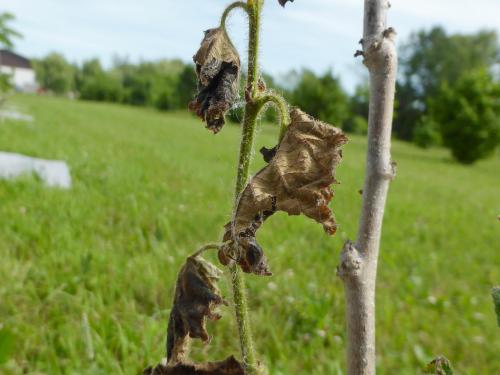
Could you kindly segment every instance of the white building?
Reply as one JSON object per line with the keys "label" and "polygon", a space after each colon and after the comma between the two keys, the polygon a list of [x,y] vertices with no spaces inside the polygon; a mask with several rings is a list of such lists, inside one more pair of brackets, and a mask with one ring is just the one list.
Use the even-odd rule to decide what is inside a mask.
{"label": "white building", "polygon": [[38,87],[34,70],[33,69],[30,60],[12,52],[7,50],[0,50],[0,73],[10,75],[11,83],[16,90],[22,92],[36,92]]}

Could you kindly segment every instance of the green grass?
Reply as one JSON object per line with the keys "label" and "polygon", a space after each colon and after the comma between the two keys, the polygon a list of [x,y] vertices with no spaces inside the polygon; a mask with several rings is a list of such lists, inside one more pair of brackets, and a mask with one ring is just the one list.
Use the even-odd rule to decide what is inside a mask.
{"label": "green grass", "polygon": [[[204,243],[218,241],[230,216],[239,140],[238,126],[228,126],[215,137],[197,120],[186,113],[161,113],[150,110],[49,98],[17,96],[11,102],[35,117],[35,123],[0,122],[0,150],[24,153],[32,156],[68,160],[75,183],[71,191],[45,188],[36,178],[28,177],[12,182],[0,181],[0,341],[0,374],[136,374],[147,365],[158,362],[164,353],[165,330],[176,274],[185,257]],[[378,374],[415,374],[434,357],[442,353],[450,359],[459,374],[500,374],[500,336],[490,295],[491,287],[500,283],[500,161],[497,157],[467,168],[451,161],[446,150],[422,151],[410,145],[394,141],[393,157],[398,163],[398,176],[391,187],[384,226],[377,298]],[[319,375],[342,374],[344,366],[345,330],[343,286],[335,274],[341,245],[348,238],[355,239],[361,198],[358,193],[363,181],[365,142],[361,137],[353,137],[345,149],[333,206],[341,227],[336,237],[327,237],[320,226],[307,219],[277,214],[259,231],[259,240],[266,251],[275,276],[269,278],[247,277],[257,349],[272,375],[310,374]],[[236,332],[230,309],[226,309],[221,322],[208,325],[213,337],[211,346],[195,345],[192,353],[196,359],[220,359],[232,353],[238,354]],[[262,126],[256,146],[273,146],[277,135],[277,127]],[[228,295],[227,279],[222,281],[224,292]],[[256,156],[253,171],[262,164]]]}

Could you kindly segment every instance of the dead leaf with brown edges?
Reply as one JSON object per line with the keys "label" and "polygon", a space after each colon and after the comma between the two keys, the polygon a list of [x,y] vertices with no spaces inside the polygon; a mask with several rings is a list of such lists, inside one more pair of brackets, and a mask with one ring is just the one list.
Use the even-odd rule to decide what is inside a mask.
{"label": "dead leaf with brown edges", "polygon": [[188,375],[192,374],[201,375],[244,375],[244,368],[232,355],[225,360],[218,362],[212,362],[201,364],[190,364],[164,365],[160,364],[154,368],[149,368],[143,371],[143,375]]}
{"label": "dead leaf with brown edges", "polygon": [[196,97],[189,105],[189,109],[198,115],[202,120],[206,122],[206,127],[215,133],[219,132],[225,123],[224,117],[226,113],[233,105],[238,96],[238,92],[240,72],[240,59],[225,30],[221,28],[215,28],[207,31],[199,49],[193,58],[196,65],[196,71],[198,79],[198,91]]}
{"label": "dead leaf with brown edges", "polygon": [[186,357],[189,343],[189,338],[198,338],[205,342],[209,342],[209,338],[206,328],[206,319],[218,320],[221,316],[214,311],[220,305],[226,303],[221,296],[216,284],[221,275],[222,271],[199,256],[187,258],[186,262],[179,273],[177,280],[173,304],[169,320],[167,336],[167,361],[176,363],[183,362]]}
{"label": "dead leaf with brown edges", "polygon": [[341,147],[347,142],[347,138],[341,130],[315,119],[298,109],[291,109],[291,123],[287,130],[274,155],[270,152],[264,152],[265,157],[271,161],[252,178],[239,197],[233,220],[226,228],[225,241],[231,241],[220,252],[219,259],[228,262],[234,258],[244,271],[262,275],[270,274],[263,251],[256,241],[256,232],[263,222],[276,211],[283,211],[291,215],[303,214],[322,224],[325,231],[332,236],[336,231],[337,225],[328,204],[334,196],[331,187],[336,181],[334,176],[335,168],[342,159]]}

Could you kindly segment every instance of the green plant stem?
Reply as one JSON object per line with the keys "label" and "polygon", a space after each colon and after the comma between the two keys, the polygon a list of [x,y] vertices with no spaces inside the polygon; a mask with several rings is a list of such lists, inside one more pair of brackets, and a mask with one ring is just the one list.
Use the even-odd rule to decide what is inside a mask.
{"label": "green plant stem", "polygon": [[205,251],[213,249],[218,250],[224,245],[221,243],[209,243],[211,244],[207,244],[202,247],[190,256],[188,257],[191,258],[195,258],[200,255],[204,253]]}
{"label": "green plant stem", "polygon": [[221,18],[220,26],[225,30],[226,28],[226,22],[227,18],[232,10],[239,8],[243,9],[247,14],[248,12],[248,8],[246,3],[242,1],[238,1],[231,4],[225,9]]}
{"label": "green plant stem", "polygon": [[259,102],[262,107],[266,104],[269,103],[273,104],[279,112],[280,123],[280,127],[279,140],[281,141],[287,128],[291,121],[290,118],[288,104],[282,96],[277,94],[273,92],[266,92],[263,96],[259,97]]}
{"label": "green plant stem", "polygon": [[249,34],[248,57],[247,89],[251,90],[252,99],[256,97],[257,93],[259,74],[258,68],[259,46],[260,22],[261,9],[263,4],[263,0],[248,0],[247,9],[249,17]]}
{"label": "green plant stem", "polygon": [[[263,0],[248,0],[246,7],[249,18],[248,72],[246,85],[249,97],[245,107],[245,113],[242,128],[242,134],[236,184],[235,193],[235,210],[238,197],[246,185],[249,175],[249,168],[253,147],[257,116],[261,107],[255,100],[257,92],[258,74],[258,44],[259,36],[260,16]],[[232,278],[233,296],[235,312],[240,340],[241,352],[246,374],[251,375],[259,375],[258,365],[254,349],[245,290],[245,283],[242,272],[237,265],[233,265],[230,269]]]}

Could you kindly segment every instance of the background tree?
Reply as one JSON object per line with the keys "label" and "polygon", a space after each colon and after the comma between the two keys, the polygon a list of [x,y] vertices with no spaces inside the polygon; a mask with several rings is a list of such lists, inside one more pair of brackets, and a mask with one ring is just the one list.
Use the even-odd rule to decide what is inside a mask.
{"label": "background tree", "polygon": [[36,74],[37,80],[42,88],[56,94],[64,94],[75,88],[75,69],[64,57],[64,56],[58,53],[51,53],[41,59],[37,59],[33,60],[34,67]]}
{"label": "background tree", "polygon": [[20,38],[22,35],[18,32],[12,28],[8,25],[15,19],[14,15],[10,13],[0,13],[0,47],[10,49],[14,47],[13,38]]}
{"label": "background tree", "polygon": [[445,82],[451,87],[464,73],[479,69],[490,70],[500,62],[500,49],[497,35],[495,31],[482,31],[475,34],[449,34],[441,27],[435,27],[427,31],[423,30],[413,34],[400,50],[401,60],[401,75],[397,87],[398,115],[395,120],[394,131],[399,138],[410,141],[413,137],[415,127],[427,110],[427,98],[435,96]]}
{"label": "background tree", "polygon": [[430,112],[432,117],[439,125],[444,145],[450,149],[454,158],[463,163],[470,164],[491,154],[500,143],[500,83],[494,81],[492,77],[488,72],[482,70],[463,75],[452,88],[446,84],[440,89],[435,98],[430,101]]}
{"label": "background tree", "polygon": [[93,59],[83,63],[81,70],[78,71],[76,75],[76,88],[82,99],[102,101],[120,102],[122,99],[123,90],[120,77],[116,74],[105,72],[98,59]]}
{"label": "background tree", "polygon": [[343,128],[346,132],[363,135],[366,135],[368,130],[368,125],[367,121],[369,109],[369,86],[366,84],[362,84],[357,86],[353,95],[349,99],[349,116],[344,123]]}
{"label": "background tree", "polygon": [[341,126],[349,115],[348,98],[340,83],[340,80],[329,71],[320,76],[316,76],[311,70],[303,70],[298,83],[291,94],[291,104],[298,105],[314,117],[319,118],[327,122]]}
{"label": "background tree", "polygon": [[[9,24],[15,19],[14,15],[7,13],[0,13],[0,47],[10,49],[14,47],[13,39],[21,37],[21,34],[15,30],[11,28]],[[11,87],[9,79],[9,75],[0,72],[0,105],[4,100],[3,95],[2,94],[10,89]]]}
{"label": "background tree", "polygon": [[428,148],[432,146],[438,145],[442,143],[442,138],[440,132],[439,124],[435,121],[433,117],[428,115],[423,115],[418,121],[413,131],[413,142],[418,146],[422,148]]}
{"label": "background tree", "polygon": [[180,73],[176,89],[177,94],[180,108],[187,108],[189,103],[193,98],[193,94],[196,90],[197,85],[197,81],[194,66],[190,64],[185,66]]}

